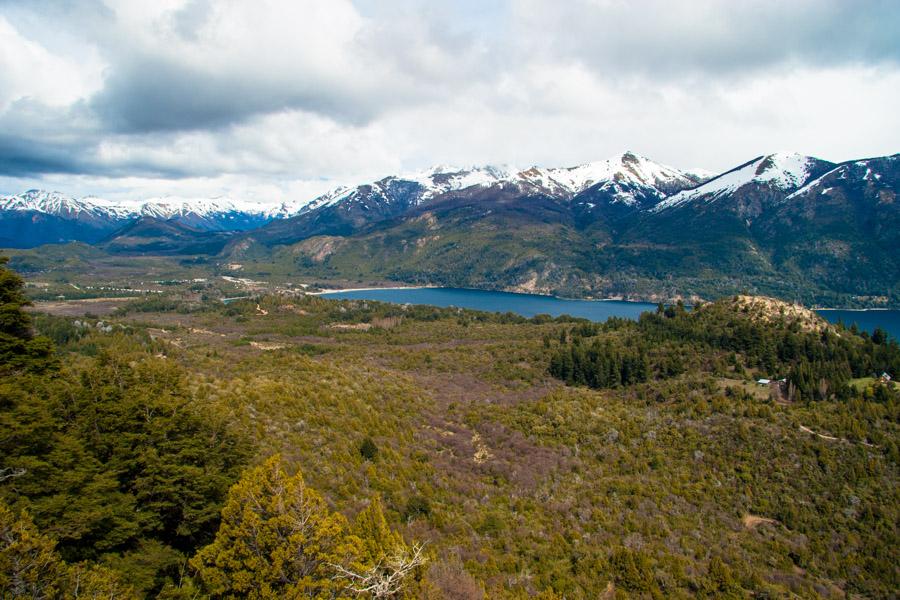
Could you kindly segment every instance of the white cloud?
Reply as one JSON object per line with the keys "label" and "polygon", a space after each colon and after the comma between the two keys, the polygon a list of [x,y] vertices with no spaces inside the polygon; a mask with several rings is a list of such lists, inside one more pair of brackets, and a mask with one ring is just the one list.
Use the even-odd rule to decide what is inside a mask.
{"label": "white cloud", "polygon": [[97,60],[84,62],[53,54],[38,42],[24,37],[0,13],[0,111],[7,109],[13,102],[24,99],[32,99],[54,107],[63,107],[88,96],[100,88],[101,82],[100,72],[101,66]]}
{"label": "white cloud", "polygon": [[900,88],[896,6],[885,2],[691,2],[579,0],[563,3],[544,0],[450,4],[403,0],[354,4],[346,0],[312,1],[168,0],[156,3],[88,0],[74,5],[41,0],[34,9],[0,3],[0,176],[0,192],[40,186],[134,196],[242,194],[259,199],[280,194],[315,194],[333,183],[350,183],[439,163],[576,164],[631,149],[671,165],[725,169],[773,149],[794,149],[833,160],[895,152],[900,120],[894,107]]}

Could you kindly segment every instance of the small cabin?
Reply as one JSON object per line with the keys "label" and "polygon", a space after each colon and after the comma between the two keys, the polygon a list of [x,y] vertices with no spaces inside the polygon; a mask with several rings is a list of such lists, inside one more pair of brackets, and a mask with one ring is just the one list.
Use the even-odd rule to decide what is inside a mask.
{"label": "small cabin", "polygon": [[892,379],[891,375],[886,372],[883,372],[879,378],[882,383],[887,383],[891,381],[892,381]]}
{"label": "small cabin", "polygon": [[771,379],[761,378],[757,380],[757,384],[758,384],[762,386],[767,386],[771,384]]}

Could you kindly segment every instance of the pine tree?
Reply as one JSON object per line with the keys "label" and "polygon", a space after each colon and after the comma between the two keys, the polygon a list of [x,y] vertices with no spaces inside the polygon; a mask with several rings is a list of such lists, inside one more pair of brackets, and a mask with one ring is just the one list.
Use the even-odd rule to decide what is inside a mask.
{"label": "pine tree", "polygon": [[70,566],[63,561],[55,549],[55,541],[39,532],[26,512],[16,515],[5,505],[0,502],[0,598],[28,598],[33,600],[50,599],[76,600],[80,598],[111,598],[127,600],[136,598],[134,590],[119,580],[115,573],[98,565],[77,564]]}
{"label": "pine tree", "polygon": [[407,547],[400,535],[390,529],[383,512],[383,506],[380,497],[376,496],[370,502],[366,509],[360,512],[353,525],[353,531],[361,542],[359,560],[367,566],[372,566],[382,562],[388,557],[400,552],[406,551]]}
{"label": "pine tree", "polygon": [[348,534],[346,521],[341,514],[331,512],[320,495],[306,486],[300,473],[290,476],[284,471],[279,456],[274,456],[261,465],[249,471],[231,490],[222,513],[222,521],[214,542],[201,550],[191,562],[209,593],[215,598],[275,599],[280,598],[332,598],[340,595],[347,583],[336,576],[335,565],[349,565],[359,552],[359,539]]}
{"label": "pine tree", "polygon": [[347,582],[348,590],[354,594],[378,600],[422,597],[413,590],[421,582],[422,568],[426,563],[422,545],[407,546],[400,535],[390,529],[384,516],[380,498],[374,497],[366,509],[358,515],[353,527],[353,531],[360,542],[360,554],[350,567],[334,565],[339,578]]}
{"label": "pine tree", "polygon": [[13,372],[26,371],[40,372],[54,365],[52,345],[48,338],[34,337],[31,317],[22,309],[31,303],[24,294],[24,281],[14,272],[6,267],[9,258],[0,256],[0,374]]}

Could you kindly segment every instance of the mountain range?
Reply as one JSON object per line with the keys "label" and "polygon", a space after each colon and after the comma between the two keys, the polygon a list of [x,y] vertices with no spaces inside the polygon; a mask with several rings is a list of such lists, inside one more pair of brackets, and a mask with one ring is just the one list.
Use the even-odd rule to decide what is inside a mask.
{"label": "mountain range", "polygon": [[76,241],[96,243],[144,218],[166,221],[200,231],[236,232],[256,229],[270,222],[299,215],[333,213],[329,208],[339,205],[345,211],[350,206],[376,211],[362,220],[369,221],[385,215],[393,215],[446,194],[468,189],[513,186],[523,193],[539,193],[559,198],[570,198],[592,186],[614,193],[624,206],[649,206],[674,191],[696,186],[713,174],[684,172],[658,164],[629,152],[615,159],[568,168],[530,168],[522,171],[494,166],[463,168],[441,166],[403,176],[393,176],[353,188],[339,187],[307,203],[297,202],[263,204],[218,197],[189,199],[167,197],[138,201],[112,201],[92,196],[74,198],[55,191],[31,190],[16,195],[0,197],[0,245],[7,247],[31,247],[43,244]]}
{"label": "mountain range", "polygon": [[744,290],[811,302],[874,305],[896,304],[900,298],[900,259],[900,211],[896,202],[900,155],[836,163],[786,152],[760,156],[721,174],[681,171],[628,151],[611,159],[568,168],[440,167],[332,191],[306,204],[264,206],[221,199],[201,202],[153,201],[127,204],[35,191],[0,199],[0,245],[12,247],[67,240],[83,241],[115,253],[206,254],[251,268],[277,264],[281,271],[317,276],[513,290],[581,296],[653,299],[706,298]]}
{"label": "mountain range", "polygon": [[139,201],[113,201],[91,196],[76,198],[58,192],[32,189],[17,195],[0,197],[0,247],[18,248],[73,241],[96,243],[107,238],[143,218],[166,221],[200,231],[243,231],[257,228],[275,219],[285,218],[297,214],[302,205],[297,203],[261,204],[224,198],[200,198],[192,199],[165,197]]}

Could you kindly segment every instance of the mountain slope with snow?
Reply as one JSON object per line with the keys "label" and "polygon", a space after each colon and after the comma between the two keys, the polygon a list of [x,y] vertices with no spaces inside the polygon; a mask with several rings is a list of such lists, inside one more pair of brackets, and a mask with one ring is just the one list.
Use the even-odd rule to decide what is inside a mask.
{"label": "mountain slope with snow", "polygon": [[689,295],[708,298],[747,290],[832,304],[831,299],[864,292],[867,298],[900,298],[900,270],[896,156],[838,164],[796,154],[771,154],[754,159],[708,181],[672,169],[666,170],[628,152],[607,161],[564,170],[533,168],[490,182],[436,194],[421,202],[423,183],[399,180],[352,189],[326,206],[248,234],[259,245],[298,264],[308,274],[360,280],[383,279],[413,283],[551,293],[566,295],[617,296],[657,300]]}
{"label": "mountain slope with snow", "polygon": [[900,153],[890,156],[846,162],[819,176],[788,196],[776,209],[772,217],[761,223],[757,236],[763,244],[780,249],[778,253],[819,277],[828,276],[839,281],[844,289],[871,290],[874,283],[891,276],[895,285],[900,279],[894,268],[900,243]]}
{"label": "mountain slope with snow", "polygon": [[76,198],[54,191],[30,190],[23,193],[0,198],[0,244],[7,247],[29,247],[42,244],[75,241],[94,243],[142,218],[152,218],[171,221],[200,231],[244,231],[257,228],[276,218],[286,218],[297,213],[299,209],[288,204],[276,205],[263,205],[224,198],[186,198],[162,197],[139,201],[113,201],[91,196]]}
{"label": "mountain slope with snow", "polygon": [[138,201],[112,201],[95,197],[74,198],[61,193],[36,190],[0,198],[0,219],[8,231],[0,239],[7,246],[29,246],[34,244],[75,240],[93,242],[143,217],[168,220],[202,231],[250,231],[272,222],[272,239],[284,243],[318,233],[345,235],[374,222],[395,217],[410,209],[431,203],[451,194],[504,188],[522,196],[543,195],[561,202],[573,201],[583,221],[601,218],[601,213],[621,214],[655,205],[669,194],[692,187],[703,181],[699,177],[655,162],[630,151],[609,159],[566,168],[532,167],[522,171],[510,167],[480,166],[465,168],[442,166],[402,175],[391,176],[354,187],[339,187],[307,203],[302,200],[275,204],[262,204],[226,198],[191,198],[161,197]]}
{"label": "mountain slope with snow", "polygon": [[760,157],[711,179],[698,187],[671,195],[652,210],[661,211],[693,202],[713,202],[720,198],[727,197],[748,187],[765,188],[776,193],[787,193],[795,190],[817,176],[833,167],[832,163],[815,158],[793,153],[778,153]]}
{"label": "mountain slope with snow", "polygon": [[393,176],[352,188],[340,187],[313,200],[294,218],[271,223],[253,237],[268,245],[287,244],[316,235],[350,235],[375,224],[397,218],[415,209],[423,210],[446,201],[460,202],[466,199],[487,208],[497,199],[544,197],[560,204],[563,210],[577,213],[575,218],[584,223],[621,216],[653,206],[671,193],[693,187],[703,182],[701,178],[655,162],[632,152],[627,152],[606,160],[565,168],[532,167],[524,170],[492,166],[461,168],[442,166],[406,175]]}

